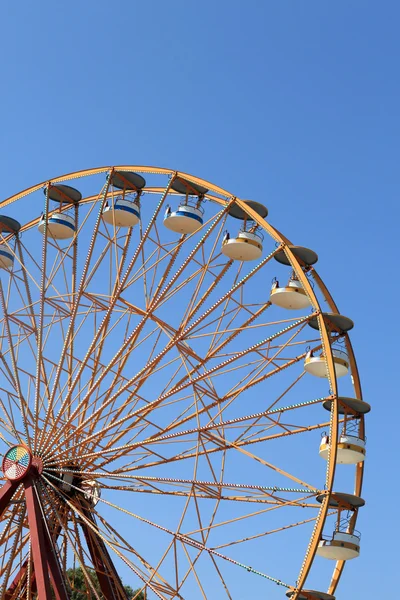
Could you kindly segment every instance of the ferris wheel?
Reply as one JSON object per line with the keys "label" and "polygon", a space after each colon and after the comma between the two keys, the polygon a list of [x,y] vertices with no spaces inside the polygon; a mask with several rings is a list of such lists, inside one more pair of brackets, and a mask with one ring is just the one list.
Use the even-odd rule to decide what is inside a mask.
{"label": "ferris wheel", "polygon": [[[75,569],[82,569],[90,599],[127,600],[124,582],[149,599],[241,599],[248,596],[310,600],[333,600],[345,564],[360,554],[360,535],[356,529],[357,512],[364,504],[361,494],[365,448],[364,415],[371,409],[363,399],[355,360],[348,334],[354,323],[340,312],[314,267],[319,257],[313,250],[293,244],[267,221],[268,210],[262,203],[240,199],[220,187],[179,171],[143,166],[121,166],[92,169],[61,176],[22,191],[0,203],[0,302],[1,310],[0,363],[0,427],[3,485],[0,491],[0,599],[66,600],[73,593]],[[96,574],[102,594],[97,593],[92,575]]]}

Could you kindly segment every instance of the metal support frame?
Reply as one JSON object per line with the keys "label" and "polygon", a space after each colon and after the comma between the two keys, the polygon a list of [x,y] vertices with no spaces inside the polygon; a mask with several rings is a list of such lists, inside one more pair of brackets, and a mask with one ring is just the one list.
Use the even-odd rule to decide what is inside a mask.
{"label": "metal support frame", "polygon": [[11,499],[17,489],[19,485],[19,481],[13,481],[7,480],[0,490],[0,517],[2,516],[8,506]]}
{"label": "metal support frame", "polygon": [[[108,600],[128,600],[124,590],[123,585],[115,568],[106,546],[102,539],[96,535],[92,529],[83,521],[80,522],[92,561],[96,572],[101,590],[104,596]],[[82,511],[85,517],[95,525],[96,521],[90,510],[82,506]]]}
{"label": "metal support frame", "polygon": [[[213,193],[207,193],[207,197],[226,211],[229,203],[234,202],[262,229],[270,235],[284,252],[289,262],[310,299],[317,316],[321,338],[321,346],[324,351],[332,400],[329,438],[331,447],[328,459],[325,488],[326,492],[295,587],[288,586],[293,592],[292,600],[296,600],[302,592],[315,556],[329,509],[330,496],[332,492],[336,465],[336,451],[339,428],[338,392],[332,350],[332,331],[325,322],[320,304],[310,284],[308,275],[313,278],[328,305],[333,312],[339,311],[328,291],[313,267],[302,262],[292,251],[290,241],[266,221],[245,202],[231,195],[228,191],[196,177],[181,172],[153,167],[122,166],[111,168],[111,173],[118,168],[129,171],[167,175],[172,177],[163,195],[176,193],[171,189],[172,179],[181,179],[189,184],[205,185]],[[31,559],[26,560],[10,587],[5,593],[5,600],[15,600],[22,586],[38,587],[39,600],[49,600],[50,579],[58,600],[63,600],[67,598],[60,565],[56,552],[54,533],[49,534],[42,508],[35,486],[35,473],[30,473],[23,481],[28,511],[28,519],[31,530],[32,552],[34,567],[31,579],[27,579]],[[84,533],[91,558],[97,574],[102,592],[108,600],[126,600],[124,590],[104,541],[97,533],[97,527],[94,515],[89,505],[81,506],[85,521],[81,519],[80,524]],[[348,335],[343,335],[349,356],[356,397],[362,399],[361,388],[354,356]],[[4,513],[19,484],[8,481],[0,490],[0,516]],[[52,180],[51,184],[67,181],[75,176],[79,177],[110,172],[110,166],[65,175]],[[39,189],[45,185],[49,186],[50,182],[44,182],[2,201],[0,206],[4,207],[27,194]],[[48,441],[54,433],[56,444],[61,436],[60,419],[57,415],[56,421],[48,433],[43,426],[44,442]],[[346,561],[338,561],[330,585],[329,592],[334,594]],[[364,463],[359,463],[356,468],[355,495],[360,495],[362,486]],[[85,418],[89,400],[87,395],[82,402],[84,416],[78,427],[83,428],[86,423]],[[78,445],[76,429],[67,438],[69,452],[71,444]],[[94,347],[100,337],[102,346],[105,339],[105,329],[99,328],[97,339],[92,342]],[[354,511],[348,531],[353,532],[358,511]],[[100,220],[101,210],[107,194],[109,183],[108,178],[98,215]],[[99,199],[99,194],[82,199],[81,205]],[[364,418],[360,415],[359,424],[359,435],[364,436]],[[87,443],[97,442],[93,424]],[[37,224],[37,218],[21,227],[21,232]],[[148,307],[142,318],[154,318],[152,307]],[[73,356],[72,340],[69,346],[64,349],[64,353]],[[173,332],[174,344],[181,342],[178,332]],[[107,406],[119,396],[111,396],[111,392],[107,396]],[[65,406],[70,418],[71,401],[67,400]],[[145,191],[161,193],[162,188],[149,188]],[[126,446],[119,450],[125,454],[133,448]],[[61,466],[68,469],[67,459],[62,459]],[[88,452],[93,454],[95,449],[88,445]],[[38,369],[41,364],[39,342]],[[47,410],[45,424],[49,419],[50,409]],[[72,357],[69,364],[69,372],[72,373]],[[96,361],[100,362],[100,353],[96,353]],[[57,211],[62,212],[67,209],[60,206]],[[127,349],[132,340],[125,340]],[[37,444],[43,443],[41,433]],[[139,416],[146,416],[148,412],[144,411]],[[76,284],[74,281],[72,288],[74,293]],[[147,229],[141,245],[148,234]],[[139,247],[134,256],[133,262],[139,251]],[[121,364],[116,378],[122,370]],[[45,201],[48,202],[48,188]],[[68,398],[73,393],[70,388]],[[43,245],[46,246],[46,234]],[[126,384],[127,388],[134,380]],[[58,460],[63,453],[58,453]],[[136,392],[141,384],[140,379]],[[118,414],[122,414],[123,406]],[[162,200],[156,211],[161,207]],[[196,311],[192,309],[191,316]],[[278,370],[285,368],[284,364]],[[39,588],[39,575],[41,580]],[[79,378],[80,371],[75,381]]]}
{"label": "metal support frame", "polygon": [[[68,600],[68,596],[54,544],[44,523],[44,518],[38,498],[35,486],[35,474],[31,470],[22,481],[15,481],[7,480],[0,490],[0,518],[9,505],[10,501],[22,482],[24,489],[30,533],[33,568],[32,576],[29,583],[31,590],[38,594],[38,600],[52,600],[52,590],[57,600]],[[127,600],[123,585],[119,577],[105,544],[83,521],[82,528],[99,582],[102,593],[107,600]],[[20,595],[22,586],[28,585],[27,576],[30,561],[26,560],[20,569],[9,588],[5,592],[4,600],[13,600],[16,594]],[[89,508],[81,507],[87,520],[96,525],[95,519]]]}
{"label": "metal support frame", "polygon": [[[4,600],[17,600],[20,596],[21,589],[24,584],[24,580],[27,574],[28,570],[28,559],[23,564],[21,568],[15,577],[12,583],[6,591],[5,590]],[[35,574],[33,571],[31,578],[31,591],[36,594],[36,581]],[[14,595],[18,593],[18,596]]]}
{"label": "metal support frame", "polygon": [[[52,600],[50,580],[57,600],[68,600],[66,589],[62,579],[61,570],[52,542],[43,524],[43,517],[35,489],[34,477],[29,473],[23,481],[31,541],[32,554],[34,570],[31,581],[31,587],[37,591],[39,600]],[[12,497],[19,486],[21,482],[7,480],[0,490],[0,518],[5,511]],[[5,593],[5,600],[11,600],[26,576],[28,568],[28,561],[25,561],[9,588]]]}
{"label": "metal support frame", "polygon": [[39,600],[51,600],[51,592],[50,581],[48,573],[48,566],[45,547],[45,533],[42,524],[42,517],[35,491],[34,483],[32,478],[29,475],[24,481],[25,494],[28,517],[30,530],[32,554],[36,578],[36,582]]}

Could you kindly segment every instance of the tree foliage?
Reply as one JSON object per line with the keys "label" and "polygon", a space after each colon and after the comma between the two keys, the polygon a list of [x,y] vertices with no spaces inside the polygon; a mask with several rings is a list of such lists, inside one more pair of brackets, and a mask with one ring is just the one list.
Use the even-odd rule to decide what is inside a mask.
{"label": "tree foliage", "polygon": [[[71,600],[86,600],[95,598],[91,587],[88,583],[81,567],[74,569],[71,568],[67,570],[67,576],[69,580],[72,591]],[[95,569],[87,569],[89,575],[93,584],[94,588],[102,600],[106,600],[101,592],[101,590]],[[134,596],[140,590],[134,590],[128,585],[124,585],[124,589],[129,600],[135,597],[136,600],[145,600],[144,594],[141,591],[137,597]]]}

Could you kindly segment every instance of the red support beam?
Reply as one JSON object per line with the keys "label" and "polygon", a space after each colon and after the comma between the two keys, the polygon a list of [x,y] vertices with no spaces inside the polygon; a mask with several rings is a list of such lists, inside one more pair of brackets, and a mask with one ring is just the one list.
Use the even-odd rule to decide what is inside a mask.
{"label": "red support beam", "polygon": [[0,517],[2,516],[8,506],[13,495],[17,489],[20,483],[19,481],[15,481],[7,480],[5,484],[1,487],[0,492]]}
{"label": "red support beam", "polygon": [[[65,584],[53,541],[47,529],[43,525],[43,515],[34,485],[34,476],[38,474],[36,468],[33,474],[29,474],[23,479],[30,534],[33,564],[31,582],[31,593],[34,587],[38,594],[38,600],[52,600],[50,581],[51,580],[56,600],[68,600]],[[5,592],[4,600],[11,600],[16,594],[20,595],[23,587],[27,585],[28,560],[27,559],[20,569],[9,588]],[[21,478],[17,480],[8,479],[0,490],[0,518],[8,507],[11,499],[21,482]],[[59,529],[55,535],[58,536]]]}
{"label": "red support beam", "polygon": [[[115,568],[106,546],[102,539],[82,520],[81,525],[98,579],[102,593],[107,600],[128,600],[124,590],[123,585]],[[96,524],[95,518],[90,511],[81,505],[82,511],[87,519]]]}
{"label": "red support beam", "polygon": [[68,600],[68,597],[64,581],[62,576],[60,564],[56,553],[54,544],[50,538],[47,532],[44,532],[45,538],[45,543],[47,562],[54,593],[57,600]]}
{"label": "red support beam", "polygon": [[36,494],[32,477],[29,474],[24,480],[25,494],[30,533],[32,556],[34,565],[36,582],[38,594],[38,600],[52,600],[45,545],[45,534],[42,523],[42,516]]}
{"label": "red support beam", "polygon": [[[52,534],[52,540],[50,541],[48,535],[45,535],[46,556],[54,592],[57,600],[68,600],[68,596],[65,590],[65,586],[62,578],[61,571],[58,560],[54,554],[54,545],[59,535],[61,529],[58,525],[57,528]],[[26,579],[28,563],[28,560],[26,560],[5,593],[4,600],[17,600],[22,597],[22,593],[26,584]],[[35,594],[37,592],[36,585],[34,567],[32,568],[31,583],[31,592]]]}
{"label": "red support beam", "polygon": [[[0,490],[0,517],[1,517],[9,505],[11,499],[20,484],[20,481],[15,481],[7,480]],[[21,579],[25,576],[27,568],[27,562],[26,561],[15,578],[9,590],[7,590],[5,596],[5,600],[11,599]]]}
{"label": "red support beam", "polygon": [[[34,485],[34,476],[29,474],[23,479],[31,542],[31,549],[33,565],[32,570],[31,586],[37,590],[38,600],[52,600],[52,587],[57,600],[68,600],[65,583],[54,545],[55,541],[43,525],[43,516]],[[82,522],[81,524],[90,554],[98,579],[102,593],[107,600],[127,600],[123,586],[104,542],[86,523]],[[27,583],[27,575],[28,561],[25,561],[9,588],[5,593],[4,600],[13,600],[16,593],[19,597],[23,588]],[[20,482],[8,480],[0,490],[0,518],[6,509]],[[95,525],[95,518],[89,509],[81,506],[85,517]]]}

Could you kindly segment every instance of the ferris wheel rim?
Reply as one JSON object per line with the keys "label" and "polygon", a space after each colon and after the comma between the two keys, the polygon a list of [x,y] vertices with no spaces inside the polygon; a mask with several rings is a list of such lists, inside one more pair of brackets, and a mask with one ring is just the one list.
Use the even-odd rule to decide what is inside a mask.
{"label": "ferris wheel rim", "polygon": [[[51,183],[56,183],[82,177],[119,170],[134,171],[184,177],[196,185],[200,182],[208,185],[210,190],[225,196],[254,218],[255,222],[270,234],[280,245],[286,256],[289,263],[293,268],[306,291],[314,301],[313,304],[318,313],[315,317],[318,321],[319,329],[322,335],[329,370],[334,401],[332,402],[333,410],[334,429],[337,437],[338,420],[336,376],[329,339],[329,334],[322,312],[311,285],[303,270],[303,264],[292,250],[287,239],[271,226],[258,214],[245,204],[246,202],[233,196],[226,191],[202,179],[177,171],[155,167],[126,166],[126,165],[115,167],[103,167],[75,172],[55,178],[32,187],[3,201],[0,206],[4,206]],[[301,589],[313,561],[318,540],[318,529],[314,536],[314,545],[309,551],[305,566],[298,584]],[[319,522],[321,532],[325,521],[325,517],[329,507],[329,498],[320,508],[322,516]],[[329,480],[327,484],[328,490],[332,491],[332,485],[334,476],[335,460],[335,455],[331,461]],[[331,442],[335,449],[337,444]],[[335,433],[332,437],[333,441]]]}
{"label": "ferris wheel rim", "polygon": [[208,188],[210,190],[220,194],[226,197],[234,197],[229,191],[206,180],[182,171],[178,171],[164,167],[149,166],[143,165],[128,165],[124,165],[104,166],[74,171],[62,175],[47,179],[38,184],[29,187],[7,198],[0,202],[0,210],[9,204],[25,196],[43,188],[50,183],[62,183],[62,182],[83,177],[116,171],[123,171],[144,173],[165,175],[170,176],[175,175],[183,178]]}

